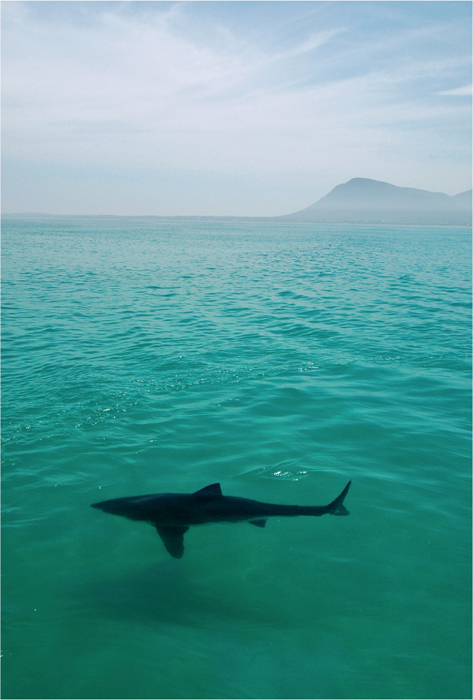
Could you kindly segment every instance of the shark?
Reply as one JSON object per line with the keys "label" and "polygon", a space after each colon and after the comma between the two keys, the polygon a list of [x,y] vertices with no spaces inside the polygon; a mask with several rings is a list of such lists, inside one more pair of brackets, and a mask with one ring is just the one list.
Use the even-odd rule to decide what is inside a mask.
{"label": "shark", "polygon": [[326,506],[305,506],[272,504],[240,497],[224,496],[219,483],[212,484],[192,493],[164,493],[117,498],[92,504],[90,506],[109,514],[122,516],[132,520],[146,522],[154,526],[167,551],[173,558],[181,559],[184,553],[184,536],[191,526],[213,523],[235,523],[245,521],[257,527],[264,528],[268,517],[309,516],[320,516],[327,514],[345,516],[350,514],[343,503],[351,484],[350,480],[339,496]]}

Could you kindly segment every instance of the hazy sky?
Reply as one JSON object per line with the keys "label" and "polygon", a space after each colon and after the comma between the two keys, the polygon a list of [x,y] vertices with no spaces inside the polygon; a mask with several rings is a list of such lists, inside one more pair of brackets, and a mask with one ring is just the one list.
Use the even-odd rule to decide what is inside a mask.
{"label": "hazy sky", "polygon": [[395,184],[456,194],[471,187],[471,2],[275,2],[261,2],[2,2],[2,211],[84,214],[174,215],[279,215],[303,209],[352,176],[374,178]]}

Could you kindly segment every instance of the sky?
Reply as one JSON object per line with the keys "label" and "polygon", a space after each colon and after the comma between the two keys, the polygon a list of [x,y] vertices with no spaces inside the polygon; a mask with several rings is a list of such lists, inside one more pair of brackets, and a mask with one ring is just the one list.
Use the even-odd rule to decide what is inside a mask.
{"label": "sky", "polygon": [[21,2],[6,0],[1,4],[2,36],[2,211],[61,214],[274,216],[301,210],[353,177],[371,178],[397,185],[456,194],[471,188],[471,2],[304,1],[120,2]]}

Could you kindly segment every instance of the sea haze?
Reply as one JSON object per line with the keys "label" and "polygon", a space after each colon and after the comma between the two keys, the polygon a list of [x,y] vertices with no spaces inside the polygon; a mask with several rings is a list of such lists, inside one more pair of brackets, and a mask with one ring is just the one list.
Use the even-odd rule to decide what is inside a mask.
{"label": "sea haze", "polygon": [[[3,225],[3,698],[471,698],[471,331],[470,229],[458,227],[334,225],[286,222],[161,222],[136,219],[10,220]],[[324,505],[336,497],[350,478],[353,483],[345,501],[350,517],[271,519],[264,530],[247,524],[199,526],[187,532],[183,559],[171,559],[153,528],[90,509],[90,503],[117,497],[160,492],[190,492],[219,481],[224,494],[283,504]]]}
{"label": "sea haze", "polygon": [[[284,221],[322,223],[390,224],[472,226],[472,189],[453,196],[442,193],[406,187],[398,187],[387,183],[365,178],[353,178],[347,182],[338,185],[320,200],[300,211],[278,217],[192,216],[168,217],[159,216],[154,218],[169,221],[173,220],[255,222]],[[9,213],[3,217],[24,219],[71,218],[38,213]],[[152,216],[142,217],[151,220]],[[106,218],[117,218],[112,215]]]}

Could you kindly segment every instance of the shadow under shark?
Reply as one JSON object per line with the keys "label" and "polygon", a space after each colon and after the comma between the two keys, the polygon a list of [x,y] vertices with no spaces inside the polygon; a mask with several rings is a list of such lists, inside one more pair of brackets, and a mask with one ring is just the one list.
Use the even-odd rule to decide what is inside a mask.
{"label": "shadow under shark", "polygon": [[327,506],[296,506],[271,504],[238,497],[227,497],[222,495],[220,484],[213,484],[191,494],[167,493],[118,498],[95,503],[91,506],[110,514],[119,515],[134,520],[147,522],[154,525],[168,552],[173,558],[182,558],[184,551],[184,535],[191,526],[212,523],[228,522],[232,523],[246,521],[258,527],[265,527],[267,518],[273,516],[281,517],[290,516],[321,516],[325,514],[340,515],[348,515],[349,511],[342,504],[351,484],[351,480],[338,497]]}

